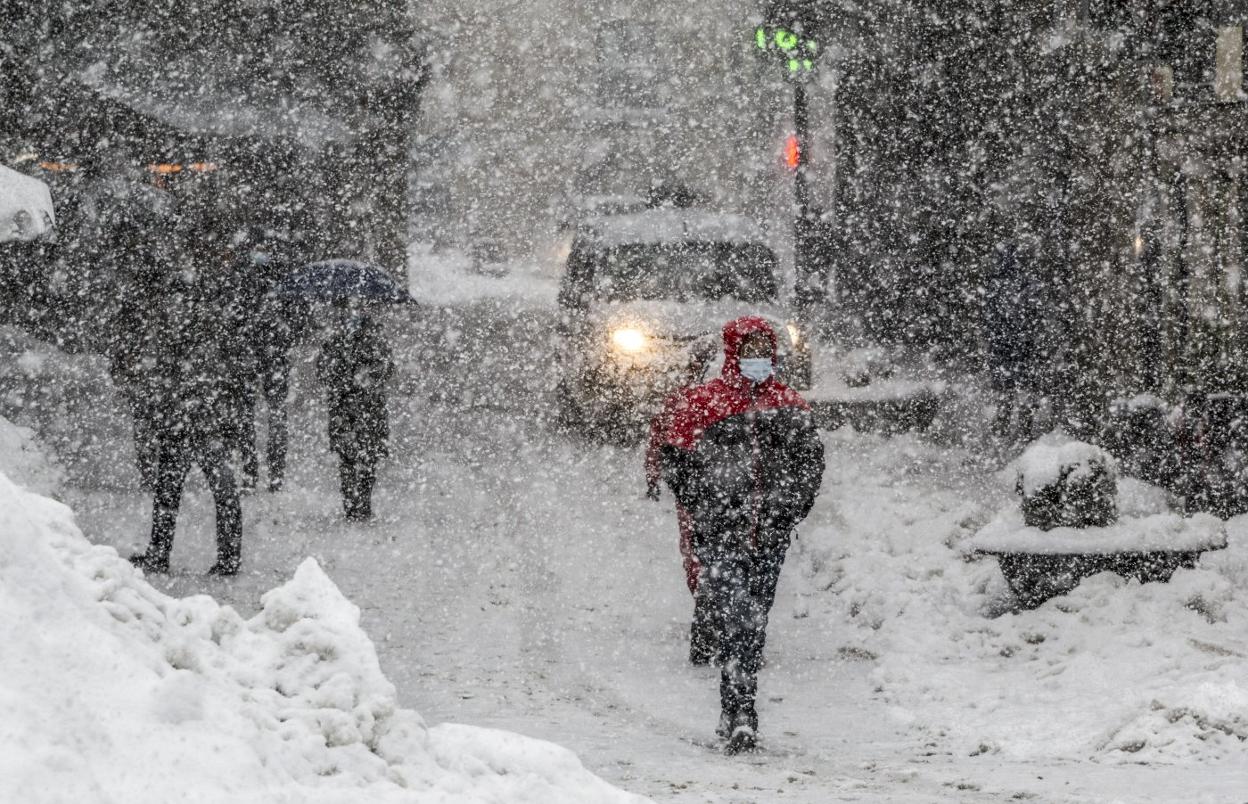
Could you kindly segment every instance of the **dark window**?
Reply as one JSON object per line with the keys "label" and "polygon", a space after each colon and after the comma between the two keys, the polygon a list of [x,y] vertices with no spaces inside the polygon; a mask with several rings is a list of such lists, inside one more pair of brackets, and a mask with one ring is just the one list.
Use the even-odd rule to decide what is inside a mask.
{"label": "dark window", "polygon": [[593,295],[599,299],[615,301],[651,300],[713,300],[730,299],[749,302],[774,301],[777,295],[776,258],[772,250],[757,244],[701,243],[632,244],[608,249],[596,255],[593,261]]}

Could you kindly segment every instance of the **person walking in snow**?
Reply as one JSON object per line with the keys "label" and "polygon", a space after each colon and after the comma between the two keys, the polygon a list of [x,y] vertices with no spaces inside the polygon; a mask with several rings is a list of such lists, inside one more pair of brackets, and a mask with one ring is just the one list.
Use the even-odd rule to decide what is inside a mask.
{"label": "person walking in snow", "polygon": [[317,378],[328,388],[329,436],[331,447],[340,457],[340,477],[345,515],[348,520],[366,521],[372,518],[371,497],[376,478],[376,466],[386,454],[389,432],[386,408],[385,384],[393,374],[395,368],[390,349],[384,341],[380,324],[359,310],[353,310],[344,299],[338,303],[340,319],[332,335],[323,345],[316,362]]}
{"label": "person walking in snow", "polygon": [[242,535],[241,508],[238,491],[229,463],[228,448],[237,393],[236,380],[242,373],[233,363],[238,359],[231,337],[242,323],[231,318],[230,307],[222,305],[212,277],[197,276],[195,265],[215,266],[210,237],[196,244],[199,258],[169,282],[169,290],[162,300],[164,322],[152,372],[154,391],[154,425],[159,433],[150,545],[143,553],[130,557],[131,562],[148,572],[167,572],[184,484],[191,467],[197,464],[205,475],[214,497],[216,513],[217,559],[208,574],[226,576],[236,575],[240,568]]}
{"label": "person walking in snow", "polygon": [[112,312],[106,349],[109,359],[111,379],[125,403],[131,418],[136,462],[142,490],[151,492],[155,489],[159,443],[159,434],[156,424],[156,377],[153,369],[163,329],[160,310],[164,288],[172,269],[171,260],[166,259],[166,246],[160,242],[161,231],[155,227],[145,230],[126,220],[115,235],[124,259],[116,270],[115,305]]}
{"label": "person walking in snow", "polygon": [[824,467],[823,448],[806,401],[775,378],[777,336],[765,319],[751,316],[730,321],[723,329],[724,361],[721,377],[685,390],[672,408],[662,443],[662,475],[692,523],[693,550],[700,565],[698,592],[705,595],[719,635],[721,713],[717,733],[727,739],[726,750],[730,755],[755,748],[759,726],[756,708],[757,678],[763,655],[766,625],[784,557],[797,524],[809,513],[819,489]]}
{"label": "person walking in snow", "polygon": [[246,490],[255,489],[259,478],[256,426],[258,398],[262,396],[268,410],[267,422],[266,467],[269,492],[280,491],[284,483],[288,436],[287,402],[290,372],[289,352],[302,323],[305,311],[300,303],[271,293],[287,267],[287,262],[264,237],[264,233],[253,230],[236,234],[230,267],[236,290],[234,302],[241,306],[246,327],[237,333],[239,352],[249,355],[248,374],[240,380],[234,445],[241,455],[242,487]]}

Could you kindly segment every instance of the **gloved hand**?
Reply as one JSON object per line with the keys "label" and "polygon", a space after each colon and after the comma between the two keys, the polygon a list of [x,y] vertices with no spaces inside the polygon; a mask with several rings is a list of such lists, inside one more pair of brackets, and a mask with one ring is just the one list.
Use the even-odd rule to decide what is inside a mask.
{"label": "gloved hand", "polygon": [[647,498],[653,501],[658,501],[660,498],[660,489],[658,483],[648,483],[646,493]]}

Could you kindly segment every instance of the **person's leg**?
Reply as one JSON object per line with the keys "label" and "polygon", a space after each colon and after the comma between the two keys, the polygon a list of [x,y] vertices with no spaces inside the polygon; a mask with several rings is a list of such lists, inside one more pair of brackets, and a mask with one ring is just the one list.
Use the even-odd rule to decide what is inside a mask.
{"label": "person's leg", "polygon": [[238,420],[235,427],[236,447],[240,454],[240,477],[237,485],[243,490],[250,491],[255,489],[259,478],[259,468],[255,420],[256,416],[256,390],[249,385],[239,392],[238,408],[237,412]]}
{"label": "person's leg", "polygon": [[149,546],[144,553],[131,558],[136,564],[151,571],[162,572],[167,570],[176,527],[176,522],[185,480],[190,464],[189,446],[180,438],[164,438],[159,444],[153,503],[152,522]]}
{"label": "person's leg", "polygon": [[269,491],[279,491],[283,485],[287,450],[288,428],[286,404],[289,386],[287,370],[283,367],[272,367],[265,375],[265,398],[268,409],[268,440],[266,450],[266,459],[269,476]]}
{"label": "person's leg", "polygon": [[343,448],[339,453],[339,471],[344,513],[349,520],[355,518],[358,507],[358,493],[357,454],[356,450]]}
{"label": "person's leg", "polygon": [[357,468],[356,483],[357,497],[356,518],[363,520],[371,519],[372,513],[371,498],[376,479],[376,468],[379,457],[373,449],[366,448],[359,451],[357,459]]}
{"label": "person's leg", "polygon": [[744,714],[753,711],[756,667],[751,674],[749,661],[750,619],[753,607],[748,587],[748,566],[743,557],[732,554],[699,555],[705,569],[700,586],[705,585],[706,600],[719,629],[718,656],[721,667],[721,707],[720,728],[730,737]]}
{"label": "person's leg", "polygon": [[751,637],[747,645],[747,664],[753,667],[755,674],[762,667],[769,614],[774,602],[778,581],[788,547],[787,543],[758,557],[753,566],[750,581],[751,597],[753,609],[750,622],[752,627]]}
{"label": "person's leg", "polygon": [[228,453],[223,442],[212,438],[200,446],[197,460],[209,484],[214,498],[217,545],[217,560],[210,573],[230,575],[237,573],[241,563],[242,517],[238,491],[228,459]]}
{"label": "person's leg", "polygon": [[709,664],[717,658],[720,640],[718,619],[715,608],[705,584],[699,584],[694,594],[694,609],[690,632],[690,645],[689,654],[691,664],[701,666]]}
{"label": "person's leg", "polygon": [[140,475],[141,488],[148,491],[154,491],[156,487],[160,446],[159,433],[155,424],[154,415],[150,402],[146,400],[131,400],[130,409],[132,418],[137,467]]}

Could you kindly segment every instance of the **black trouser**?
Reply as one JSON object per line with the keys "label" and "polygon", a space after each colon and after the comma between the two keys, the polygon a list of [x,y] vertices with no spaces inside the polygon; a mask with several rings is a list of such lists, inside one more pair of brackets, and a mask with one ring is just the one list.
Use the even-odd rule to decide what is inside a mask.
{"label": "black trouser", "polygon": [[721,668],[721,709],[730,715],[745,713],[754,718],[757,677],[762,661],[769,612],[774,602],[776,588],[787,545],[767,552],[747,552],[707,550],[699,552],[699,561],[705,566],[698,593],[707,595],[707,604],[719,635],[718,656]]}
{"label": "black trouser", "polygon": [[234,412],[235,421],[231,422],[232,437],[231,450],[237,449],[240,459],[240,486],[246,489],[254,489],[258,481],[259,473],[255,423],[256,393],[254,388],[248,387],[238,391],[238,397]]}
{"label": "black trouser", "polygon": [[139,471],[142,489],[155,490],[157,476],[159,453],[159,435],[156,423],[153,402],[132,395],[127,400],[129,410],[132,420],[137,467]]}
{"label": "black trouser", "polygon": [[275,490],[281,487],[284,480],[288,439],[288,429],[286,405],[289,391],[289,370],[284,364],[279,367],[274,367],[262,374],[262,389],[268,410],[268,434],[266,459],[269,473],[269,487]]}
{"label": "black trouser", "polygon": [[[268,436],[266,454],[269,488],[275,490],[281,488],[284,478],[288,437],[286,404],[289,384],[287,371],[283,368],[260,372],[260,385],[268,411]],[[253,488],[258,480],[259,470],[255,427],[257,394],[254,388],[248,387],[241,394],[239,402],[239,421],[237,425],[237,447],[240,451],[241,469],[244,484]]]}
{"label": "black trouser", "polygon": [[204,473],[214,497],[218,563],[236,569],[241,559],[241,507],[235,481],[228,462],[228,454],[222,439],[177,435],[161,439],[154,499],[151,544],[146,554],[159,562],[167,562],[172,547],[178,512],[186,477],[193,465],[198,465]]}
{"label": "black trouser", "polygon": [[345,515],[351,519],[367,519],[372,516],[371,497],[376,479],[376,468],[379,458],[378,451],[365,446],[343,448],[339,453],[340,461],[339,468]]}

